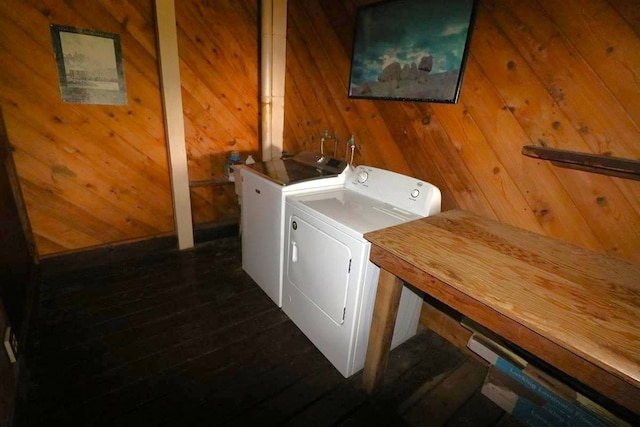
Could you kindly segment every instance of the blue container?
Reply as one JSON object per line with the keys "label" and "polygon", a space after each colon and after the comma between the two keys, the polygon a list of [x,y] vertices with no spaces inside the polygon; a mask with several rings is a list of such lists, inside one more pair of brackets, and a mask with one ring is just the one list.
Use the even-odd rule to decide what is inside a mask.
{"label": "blue container", "polygon": [[241,164],[241,159],[239,151],[235,150],[230,152],[225,162],[224,167],[226,176],[229,181],[233,182],[235,181],[234,170],[234,165]]}

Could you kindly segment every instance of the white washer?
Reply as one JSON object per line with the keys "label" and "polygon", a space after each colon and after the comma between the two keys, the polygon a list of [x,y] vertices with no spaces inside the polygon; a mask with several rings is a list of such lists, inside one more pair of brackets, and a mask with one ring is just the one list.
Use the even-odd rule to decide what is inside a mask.
{"label": "white washer", "polygon": [[242,267],[249,275],[278,306],[282,307],[282,298],[284,223],[284,210],[285,196],[323,189],[342,187],[349,172],[345,162],[308,152],[303,152],[290,159],[280,159],[257,163],[240,169],[241,184],[240,189],[241,215]]}
{"label": "white washer", "polygon": [[[362,234],[440,212],[441,196],[438,188],[426,182],[377,168],[361,166],[347,179],[344,188],[318,191],[306,194],[287,196],[285,214],[287,226],[282,309],[340,372],[347,378],[363,368],[366,352],[380,268],[369,262],[370,244]],[[416,334],[423,297],[405,285],[403,289],[392,344],[393,348]]]}

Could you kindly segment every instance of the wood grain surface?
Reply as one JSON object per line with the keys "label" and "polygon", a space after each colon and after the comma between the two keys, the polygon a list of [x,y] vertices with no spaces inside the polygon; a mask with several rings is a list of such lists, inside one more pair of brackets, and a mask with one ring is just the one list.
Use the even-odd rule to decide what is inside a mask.
{"label": "wood grain surface", "polygon": [[354,134],[356,143],[355,164],[368,164],[415,176],[441,188],[443,209],[459,208],[584,247],[640,263],[640,182],[564,169],[521,155],[522,145],[536,145],[635,160],[640,159],[640,107],[638,99],[638,45],[640,38],[636,0],[593,0],[558,2],[547,0],[480,0],[458,105],[352,99],[347,97],[355,20],[358,8],[376,0],[289,0],[289,16],[285,118],[285,149],[290,152],[319,148],[318,138],[326,128],[343,140]]}
{"label": "wood grain surface", "polygon": [[[258,140],[259,115],[258,110],[258,46],[258,2],[254,0],[205,2],[191,0],[175,2],[178,31],[178,40],[189,179],[193,182],[209,180],[219,181],[225,179],[224,164],[228,153],[233,150],[239,150],[243,160],[250,154],[256,159],[260,159]],[[222,222],[239,217],[239,207],[233,186],[214,184],[208,187],[191,188],[192,216],[195,224]]]}
{"label": "wood grain surface", "polygon": [[[155,48],[154,24],[151,1],[135,0],[122,2],[40,1],[10,1],[0,3],[0,33],[3,37],[0,52],[0,100],[3,104],[9,140],[15,149],[14,156],[39,255],[46,255],[173,232],[173,218]],[[115,106],[65,103],[61,100],[49,24],[65,25],[114,33],[120,35],[129,105]]]}
{"label": "wood grain surface", "polygon": [[[10,1],[0,3],[0,101],[3,105],[10,142],[15,148],[16,164],[39,254],[44,256],[165,235],[174,229],[172,204],[157,59],[153,0],[102,0],[93,2],[49,0]],[[257,0],[208,2],[186,1],[176,3],[189,177],[195,181],[224,177],[223,163],[229,150],[240,150],[244,156],[258,153],[258,61]],[[61,102],[49,24],[65,25],[119,34],[121,41],[129,105],[119,106],[73,104]],[[229,220],[239,216],[237,200],[231,185],[192,189],[192,211],[195,224]]]}
{"label": "wood grain surface", "polygon": [[[355,163],[381,167],[429,181],[441,188],[443,209],[459,208],[603,253],[640,263],[640,182],[553,167],[548,162],[521,156],[522,145],[534,145],[636,160],[640,159],[640,94],[638,51],[640,44],[640,17],[636,0],[568,0],[560,3],[549,0],[480,0],[459,104],[354,100],[347,97],[355,19],[358,8],[379,0],[288,0],[288,18],[284,148],[288,153],[319,149],[319,137],[325,129],[339,137],[338,155],[346,153],[345,141],[353,134],[356,144]],[[0,90],[9,136],[40,256],[173,233],[173,219],[159,85],[153,0],[102,0],[88,3],[77,0],[8,0],[0,4]],[[176,2],[181,78],[190,180],[222,179],[224,157],[233,148],[259,159],[259,2],[254,0],[206,2],[193,0]],[[104,106],[61,103],[49,29],[51,23],[116,33],[121,37],[129,100],[129,106]],[[192,211],[195,224],[222,221],[239,216],[236,199],[230,186],[193,187]]]}
{"label": "wood grain surface", "polygon": [[[640,265],[609,257],[463,211],[453,210],[442,214],[367,234],[366,238],[372,242],[372,261],[487,327],[495,331],[608,396],[624,392],[620,399],[637,412],[640,393],[640,338],[636,322],[640,315]],[[609,373],[609,378],[597,373],[598,368]]]}
{"label": "wood grain surface", "polygon": [[[376,299],[376,303],[374,308],[378,322],[373,322],[370,333],[375,336],[381,335],[385,341],[391,342],[393,335],[395,320],[397,316],[399,304],[403,286],[403,282],[394,275],[385,270],[380,270],[379,282],[386,284],[379,287],[379,293],[385,293],[381,297]],[[381,370],[385,371],[388,361],[389,350],[371,346],[367,350],[366,356],[367,360],[374,360]],[[363,386],[369,391],[379,391],[375,389],[382,384],[373,376],[364,374],[363,377]],[[394,304],[384,304],[388,300],[394,301]]]}

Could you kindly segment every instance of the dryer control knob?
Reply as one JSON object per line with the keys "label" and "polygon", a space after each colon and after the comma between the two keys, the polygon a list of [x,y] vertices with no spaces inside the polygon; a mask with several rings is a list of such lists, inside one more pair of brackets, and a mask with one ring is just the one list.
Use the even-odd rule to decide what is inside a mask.
{"label": "dryer control knob", "polygon": [[413,191],[412,189],[411,196],[412,198],[416,198],[420,195],[420,191],[418,189],[414,189]]}
{"label": "dryer control knob", "polygon": [[357,181],[360,183],[364,183],[368,178],[368,172],[364,171],[361,171],[358,175],[357,177]]}

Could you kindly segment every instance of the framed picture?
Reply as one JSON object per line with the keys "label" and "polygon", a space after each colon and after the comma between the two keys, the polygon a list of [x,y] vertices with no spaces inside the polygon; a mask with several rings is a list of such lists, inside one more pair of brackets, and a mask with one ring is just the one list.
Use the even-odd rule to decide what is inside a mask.
{"label": "framed picture", "polygon": [[351,98],[457,103],[458,99],[476,10],[476,0],[392,0],[363,7],[357,13],[348,96]]}
{"label": "framed picture", "polygon": [[89,104],[127,105],[127,97],[120,39],[118,34],[106,33],[92,30],[50,24],[54,52],[57,65],[59,84],[63,102]]}

